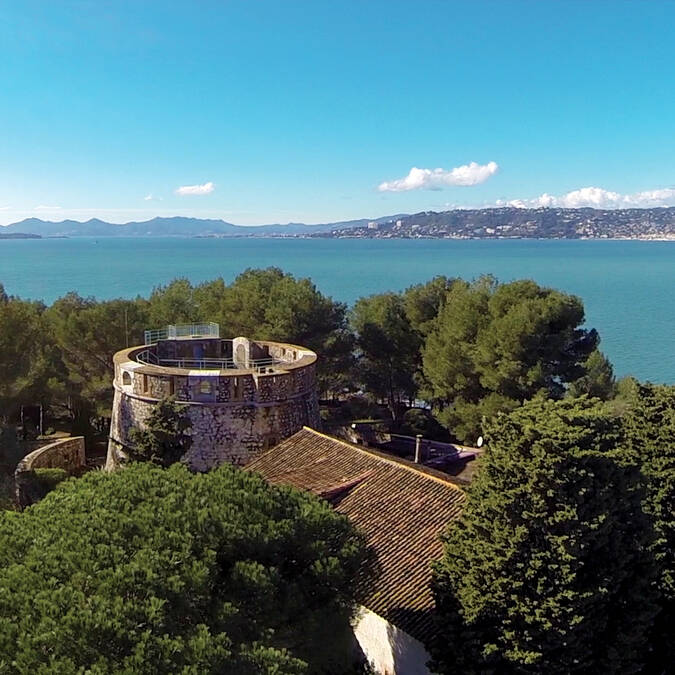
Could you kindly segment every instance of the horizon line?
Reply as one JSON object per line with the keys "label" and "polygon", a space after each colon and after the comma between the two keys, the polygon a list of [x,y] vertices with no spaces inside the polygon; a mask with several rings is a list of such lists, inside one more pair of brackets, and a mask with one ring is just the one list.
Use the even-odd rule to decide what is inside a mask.
{"label": "horizon line", "polygon": [[539,211],[546,210],[569,211],[597,211],[606,212],[666,210],[675,208],[675,206],[637,206],[608,208],[601,208],[589,206],[572,207],[556,206],[529,206],[525,207],[510,205],[491,205],[478,207],[459,207],[443,210],[425,210],[412,213],[404,213],[386,216],[366,217],[308,223],[297,221],[251,224],[238,224],[227,221],[222,218],[214,218],[178,215],[164,216],[157,215],[144,220],[131,220],[124,222],[112,222],[96,217],[92,217],[85,220],[78,220],[74,218],[65,218],[61,220],[48,220],[35,216],[26,217],[20,220],[0,225],[1,229],[29,221],[38,221],[44,223],[58,224],[69,222],[84,224],[97,221],[107,225],[122,227],[131,224],[141,224],[157,220],[188,219],[202,221],[214,221],[235,227],[248,228],[267,227],[274,226],[285,227],[295,225],[312,227],[361,221],[383,221],[414,217],[420,215],[449,213],[459,211],[513,210],[522,211]]}

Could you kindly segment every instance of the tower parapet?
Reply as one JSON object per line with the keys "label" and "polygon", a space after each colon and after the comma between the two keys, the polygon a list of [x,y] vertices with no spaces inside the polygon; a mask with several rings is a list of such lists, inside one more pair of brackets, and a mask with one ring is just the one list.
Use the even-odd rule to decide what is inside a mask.
{"label": "tower parapet", "polygon": [[133,427],[142,427],[158,401],[170,395],[185,406],[191,422],[192,445],[184,460],[193,470],[204,471],[226,462],[243,465],[256,454],[273,446],[305,426],[319,428],[320,422],[315,375],[316,354],[304,347],[283,343],[251,340],[247,338],[221,339],[217,324],[190,324],[146,332],[146,344],[119,351],[114,357],[114,399],[106,469],[112,469],[122,461],[131,445],[129,433]]}

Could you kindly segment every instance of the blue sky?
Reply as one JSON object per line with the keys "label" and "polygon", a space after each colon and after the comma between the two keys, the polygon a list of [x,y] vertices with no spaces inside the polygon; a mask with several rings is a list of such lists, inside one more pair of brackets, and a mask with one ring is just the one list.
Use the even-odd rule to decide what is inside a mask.
{"label": "blue sky", "polygon": [[468,1],[464,2],[243,0],[210,2],[38,1],[0,2],[0,224],[33,216],[52,219],[99,217],[116,223],[168,214],[218,218],[237,223],[320,222],[430,210],[501,204],[631,206],[675,204],[675,39],[675,1]]}

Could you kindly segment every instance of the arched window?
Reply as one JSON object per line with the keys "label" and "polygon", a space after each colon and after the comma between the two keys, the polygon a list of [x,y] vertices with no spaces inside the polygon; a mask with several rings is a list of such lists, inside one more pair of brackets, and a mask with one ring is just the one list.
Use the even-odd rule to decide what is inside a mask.
{"label": "arched window", "polygon": [[124,371],[122,373],[122,384],[126,386],[130,386],[132,383],[130,372]]}
{"label": "arched window", "polygon": [[210,381],[206,380],[200,380],[199,390],[201,394],[211,394],[212,392],[212,384]]}

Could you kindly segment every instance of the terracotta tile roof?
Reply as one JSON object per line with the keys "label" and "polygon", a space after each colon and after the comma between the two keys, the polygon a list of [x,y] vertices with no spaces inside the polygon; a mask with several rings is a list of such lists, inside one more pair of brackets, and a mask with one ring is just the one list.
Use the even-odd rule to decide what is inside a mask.
{"label": "terracotta tile roof", "polygon": [[337,511],[348,516],[353,523],[362,530],[377,556],[380,572],[378,578],[362,587],[366,607],[422,642],[428,642],[433,630],[433,599],[429,588],[431,560],[438,559],[443,554],[439,535],[448,523],[459,516],[465,499],[464,493],[442,473],[330,437],[306,427],[248,464],[246,468],[261,473],[270,483],[289,485],[314,492],[328,499]]}

